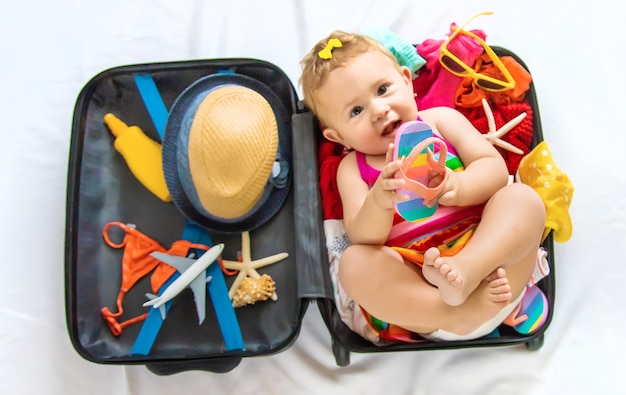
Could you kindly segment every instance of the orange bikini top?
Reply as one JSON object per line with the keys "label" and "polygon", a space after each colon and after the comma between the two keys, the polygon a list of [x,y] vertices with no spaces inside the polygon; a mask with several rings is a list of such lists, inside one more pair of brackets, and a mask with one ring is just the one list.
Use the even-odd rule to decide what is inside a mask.
{"label": "orange bikini top", "polygon": [[[117,299],[117,312],[113,313],[107,306],[101,309],[102,316],[115,336],[120,335],[124,327],[143,320],[147,317],[146,313],[119,323],[116,319],[123,314],[123,300],[126,293],[133,287],[136,282],[154,270],[150,279],[152,291],[155,295],[161,287],[174,273],[176,269],[149,255],[156,251],[183,257],[187,255],[191,248],[209,250],[209,246],[192,243],[186,240],[179,240],[174,242],[168,251],[153,239],[137,230],[133,225],[129,225],[119,222],[110,222],[103,228],[103,237],[108,246],[115,248],[124,248],[122,259],[122,275],[120,289]],[[109,236],[109,231],[112,226],[118,227],[126,232],[121,243],[114,243]]]}

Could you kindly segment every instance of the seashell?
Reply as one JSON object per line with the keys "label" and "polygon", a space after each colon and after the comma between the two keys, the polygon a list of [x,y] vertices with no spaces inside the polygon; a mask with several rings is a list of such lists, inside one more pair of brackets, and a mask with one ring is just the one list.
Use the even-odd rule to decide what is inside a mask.
{"label": "seashell", "polygon": [[271,297],[276,289],[274,280],[267,274],[263,274],[258,278],[247,277],[243,279],[232,300],[233,307],[242,307],[250,304],[254,304],[258,301],[264,301]]}

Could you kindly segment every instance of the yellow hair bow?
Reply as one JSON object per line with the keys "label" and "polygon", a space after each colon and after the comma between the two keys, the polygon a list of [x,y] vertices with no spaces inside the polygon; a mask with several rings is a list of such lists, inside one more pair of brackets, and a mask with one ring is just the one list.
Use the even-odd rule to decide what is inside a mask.
{"label": "yellow hair bow", "polygon": [[332,57],[332,49],[342,47],[342,43],[339,39],[335,38],[331,38],[323,49],[318,52],[318,56],[322,59],[331,59]]}

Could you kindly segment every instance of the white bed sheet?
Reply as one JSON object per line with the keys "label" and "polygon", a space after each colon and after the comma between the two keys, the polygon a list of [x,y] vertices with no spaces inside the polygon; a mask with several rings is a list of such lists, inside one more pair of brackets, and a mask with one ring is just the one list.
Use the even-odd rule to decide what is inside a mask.
{"label": "white bed sheet", "polygon": [[[384,393],[411,394],[607,394],[626,393],[626,351],[621,330],[626,323],[623,302],[626,297],[626,219],[625,176],[619,160],[626,142],[622,93],[626,91],[622,73],[626,60],[623,48],[624,7],[613,1],[577,2],[455,0],[430,4],[411,0],[356,1],[316,0],[211,1],[111,0],[107,2],[23,0],[0,4],[0,134],[1,214],[0,261],[0,394],[162,394],[185,393],[249,394],[365,394]],[[64,318],[64,233],[67,163],[73,107],[81,87],[99,71],[122,64],[221,57],[255,57],[275,63],[297,84],[300,59],[314,42],[335,28],[353,30],[372,25],[388,26],[411,41],[442,37],[451,21],[460,22],[476,12],[489,9],[497,12],[473,23],[487,32],[489,43],[510,48],[526,62],[534,77],[544,133],[558,165],[573,179],[576,189],[570,211],[575,230],[570,241],[556,245],[556,310],[542,349],[531,353],[522,346],[444,351],[353,354],[350,367],[337,367],[330,346],[330,337],[314,305],[307,312],[299,338],[288,350],[270,357],[247,358],[230,373],[187,372],[165,377],[153,375],[145,367],[100,365],[83,360],[71,346]]]}

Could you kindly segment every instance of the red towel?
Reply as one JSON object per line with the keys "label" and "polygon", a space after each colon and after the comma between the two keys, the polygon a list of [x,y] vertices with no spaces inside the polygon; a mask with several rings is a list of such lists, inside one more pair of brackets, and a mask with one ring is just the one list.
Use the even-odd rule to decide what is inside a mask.
{"label": "red towel", "polygon": [[[526,102],[502,105],[492,104],[490,106],[494,116],[496,130],[523,112],[527,112],[527,116],[515,127],[503,136],[502,140],[509,142],[523,151],[523,155],[516,154],[496,146],[496,148],[502,155],[506,162],[509,174],[514,175],[516,172],[522,157],[530,152],[533,138],[533,116],[532,109]],[[467,117],[474,126],[477,129],[482,133],[487,133],[488,129],[488,125],[484,110],[482,106],[469,108],[458,107],[457,110]]]}
{"label": "red towel", "polygon": [[320,177],[320,188],[324,221],[325,219],[343,219],[343,212],[342,205],[337,185],[336,176],[338,166],[343,156],[343,146],[322,138],[319,149]]}

